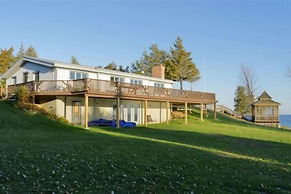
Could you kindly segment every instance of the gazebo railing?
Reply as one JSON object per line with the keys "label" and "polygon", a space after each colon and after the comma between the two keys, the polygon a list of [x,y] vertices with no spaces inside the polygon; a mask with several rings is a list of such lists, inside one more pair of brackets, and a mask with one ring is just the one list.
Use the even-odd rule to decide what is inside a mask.
{"label": "gazebo railing", "polygon": [[279,117],[277,116],[255,116],[255,122],[278,122],[279,121]]}

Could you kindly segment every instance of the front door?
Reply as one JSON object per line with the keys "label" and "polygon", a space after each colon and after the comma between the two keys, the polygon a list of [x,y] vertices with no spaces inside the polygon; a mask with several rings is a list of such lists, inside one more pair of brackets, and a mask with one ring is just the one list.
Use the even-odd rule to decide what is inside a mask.
{"label": "front door", "polygon": [[79,101],[73,101],[72,104],[72,123],[77,125],[81,125],[81,102]]}

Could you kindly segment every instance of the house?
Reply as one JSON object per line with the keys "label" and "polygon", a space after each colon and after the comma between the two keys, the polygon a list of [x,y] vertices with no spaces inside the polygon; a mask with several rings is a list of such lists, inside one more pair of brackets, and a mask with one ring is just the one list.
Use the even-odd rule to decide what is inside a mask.
{"label": "house", "polygon": [[[16,88],[22,85],[27,86],[34,103],[41,105],[49,111],[64,117],[72,123],[88,127],[88,121],[101,118],[122,120],[135,122],[141,124],[147,125],[148,114],[157,122],[169,122],[171,116],[170,107],[171,103],[184,103],[186,108],[185,113],[187,116],[187,107],[192,104],[201,105],[201,117],[203,120],[202,107],[208,104],[213,104],[215,109],[216,103],[215,94],[211,93],[172,89],[174,82],[171,80],[164,79],[164,66],[160,65],[153,68],[153,77],[147,76],[88,66],[78,65],[51,60],[29,57],[26,56],[17,62],[6,72],[1,77],[6,80],[6,86],[5,90],[6,96],[11,96],[15,94]],[[185,117],[185,122],[187,125],[187,117]]]}
{"label": "house", "polygon": [[252,104],[251,103],[252,111],[252,121],[255,123],[266,125],[274,125],[279,126],[280,123],[279,118],[279,107],[281,104],[272,100],[271,96],[265,91],[260,95],[260,96],[257,101]]}

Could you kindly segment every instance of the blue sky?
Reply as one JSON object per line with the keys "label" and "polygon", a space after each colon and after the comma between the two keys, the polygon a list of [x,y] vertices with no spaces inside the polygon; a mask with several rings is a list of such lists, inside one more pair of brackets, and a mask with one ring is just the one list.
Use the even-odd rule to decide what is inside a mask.
{"label": "blue sky", "polygon": [[[220,0],[199,1],[181,0],[95,0],[0,0],[1,4],[0,11],[0,48],[14,47],[16,53],[22,42],[26,48],[32,45],[37,51],[40,58],[52,59],[66,62],[70,61],[72,55],[76,56],[81,64],[93,66],[105,66],[113,61],[119,65],[128,66],[136,60],[140,59],[144,50],[149,48],[153,44],[157,44],[159,48],[168,51],[173,45],[178,36],[182,38],[185,49],[191,52],[193,61],[201,72],[202,79],[195,84],[194,89],[198,91],[216,92],[218,103],[233,108],[234,93],[239,83],[239,75],[240,65],[244,64],[252,69],[258,78],[258,85],[257,96],[265,90],[277,101],[281,103],[281,114],[291,114],[291,79],[286,76],[287,66],[291,66],[291,1],[275,0],[258,1]],[[185,84],[185,89],[190,89],[190,84]]]}

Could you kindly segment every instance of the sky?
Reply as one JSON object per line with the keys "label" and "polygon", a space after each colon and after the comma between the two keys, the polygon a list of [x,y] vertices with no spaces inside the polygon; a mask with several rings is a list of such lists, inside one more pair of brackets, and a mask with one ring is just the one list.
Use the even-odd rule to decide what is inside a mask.
{"label": "sky", "polygon": [[[264,90],[276,101],[281,103],[280,114],[291,114],[291,78],[287,78],[287,67],[291,65],[291,0],[204,0],[91,0],[0,0],[0,49],[13,47],[16,55],[22,42],[25,48],[32,46],[36,49],[39,58],[49,59],[66,62],[70,62],[72,56],[76,57],[82,65],[95,66],[105,66],[114,61],[117,65],[130,66],[134,62],[142,57],[142,53],[153,44],[157,44],[160,49],[167,51],[173,46],[178,36],[182,38],[185,49],[190,52],[193,60],[200,72],[201,78],[193,87],[195,91],[203,91],[215,93],[218,103],[233,109],[234,105],[235,90],[240,85],[239,72],[242,64],[251,69],[257,79],[257,86],[256,95],[259,96]],[[184,89],[191,89],[190,84],[184,82]],[[179,88],[179,84],[175,84],[175,88]]]}

